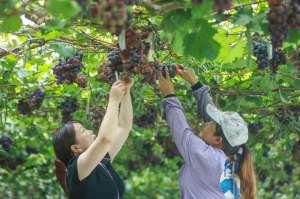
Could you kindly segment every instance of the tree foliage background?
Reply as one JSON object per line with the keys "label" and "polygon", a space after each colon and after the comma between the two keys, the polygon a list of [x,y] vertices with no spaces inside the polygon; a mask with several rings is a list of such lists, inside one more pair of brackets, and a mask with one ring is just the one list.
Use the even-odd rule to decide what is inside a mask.
{"label": "tree foliage background", "polygon": [[[103,27],[103,20],[92,20],[88,13],[91,1],[53,0],[0,0],[0,136],[6,135],[13,139],[12,147],[7,150],[0,146],[0,198],[64,198],[63,192],[56,180],[54,172],[54,154],[51,141],[52,134],[61,123],[61,114],[58,108],[64,96],[75,96],[79,103],[79,108],[73,116],[82,121],[88,128],[92,128],[90,108],[97,106],[105,110],[110,84],[98,78],[98,69],[106,60],[107,52],[118,44],[118,38]],[[176,63],[193,68],[202,82],[210,85],[215,102],[225,111],[239,111],[249,124],[250,134],[249,146],[255,160],[258,183],[258,198],[268,199],[275,198],[284,198],[291,199],[300,198],[300,156],[300,119],[300,66],[295,60],[295,52],[299,51],[300,39],[299,28],[290,28],[282,48],[287,55],[287,63],[280,66],[275,74],[269,68],[259,70],[252,52],[253,35],[259,34],[262,39],[270,40],[269,23],[267,17],[269,10],[268,1],[234,0],[231,9],[219,13],[214,10],[213,1],[205,0],[198,4],[188,0],[145,0],[128,7],[133,23],[141,27],[146,25],[155,27],[156,39],[160,40],[159,47],[151,49],[156,60],[162,63]],[[135,83],[132,93],[135,123],[129,139],[113,164],[126,181],[126,199],[139,198],[174,199],[179,198],[178,174],[182,161],[170,136],[170,132],[160,113],[160,96],[156,87],[140,82],[139,77],[135,77]],[[61,58],[73,55],[77,49],[83,53],[84,74],[88,77],[88,87],[82,88],[75,84],[57,84],[52,69]],[[190,92],[190,86],[177,76],[174,80],[176,93],[184,105],[188,120],[195,130],[199,130],[202,124],[196,113],[196,104]],[[21,115],[17,109],[18,101],[37,88],[42,88],[46,94],[41,108],[28,115]]]}

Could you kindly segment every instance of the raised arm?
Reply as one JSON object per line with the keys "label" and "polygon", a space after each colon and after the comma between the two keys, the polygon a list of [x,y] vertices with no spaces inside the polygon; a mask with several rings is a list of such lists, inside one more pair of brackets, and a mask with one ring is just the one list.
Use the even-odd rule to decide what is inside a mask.
{"label": "raised arm", "polygon": [[164,115],[170,128],[173,138],[179,151],[181,155],[184,159],[186,163],[191,165],[198,169],[202,169],[204,171],[208,171],[213,168],[218,166],[216,159],[220,158],[220,151],[216,150],[211,146],[207,145],[202,139],[194,134],[187,121],[185,116],[183,107],[180,102],[177,98],[174,93],[174,89],[167,72],[167,78],[161,78],[159,83],[160,85],[160,89],[165,97],[162,101],[162,106],[164,111]]}
{"label": "raised arm", "polygon": [[186,162],[190,162],[189,153],[189,139],[193,133],[192,134],[192,130],[189,125],[184,114],[184,111],[182,106],[178,99],[174,96],[168,95],[170,96],[168,96],[162,100],[162,105],[164,112],[164,117],[167,121],[169,127],[178,150],[183,158],[184,158]]}
{"label": "raised arm", "polygon": [[119,116],[119,121],[117,131],[118,135],[115,141],[114,142],[109,154],[112,162],[124,144],[127,139],[132,128],[133,122],[133,115],[132,102],[130,92],[131,87],[133,83],[131,79],[131,83],[130,82],[127,86],[126,84],[127,90],[127,92],[125,96],[121,102],[121,104]]}
{"label": "raised arm", "polygon": [[193,92],[194,97],[196,98],[197,104],[197,110],[200,117],[201,118],[206,122],[211,120],[207,113],[206,112],[206,108],[207,104],[214,104],[211,96],[209,92],[209,87],[206,85],[204,85],[198,81],[198,77],[195,75],[194,71],[190,68],[185,69],[181,68],[178,68],[177,71],[180,76],[184,79],[191,84]]}
{"label": "raised arm", "polygon": [[98,135],[94,142],[89,147],[89,148],[80,155],[77,162],[79,180],[81,180],[88,176],[91,172],[104,157],[111,149],[118,135],[118,119],[119,105],[125,93],[125,87],[120,81],[116,81],[111,88],[109,100],[106,112],[100,127]]}

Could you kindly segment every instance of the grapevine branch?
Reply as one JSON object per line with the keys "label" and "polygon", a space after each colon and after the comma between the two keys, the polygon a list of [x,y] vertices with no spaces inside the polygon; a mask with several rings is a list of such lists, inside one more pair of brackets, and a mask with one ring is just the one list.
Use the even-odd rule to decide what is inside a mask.
{"label": "grapevine branch", "polygon": [[29,50],[40,47],[46,44],[47,41],[43,39],[37,38],[31,38],[33,39],[29,39],[21,44],[13,48],[9,49],[1,48],[0,46],[0,58],[1,58],[10,54],[18,54],[25,46],[29,45],[29,48],[26,50]]}
{"label": "grapevine branch", "polygon": [[102,50],[106,50],[111,49],[111,47],[104,44],[99,41],[93,43],[93,45],[83,44],[79,43],[75,40],[72,40],[68,38],[62,37],[60,39],[56,39],[48,40],[37,38],[33,38],[29,39],[21,44],[17,46],[10,49],[8,49],[0,47],[0,58],[2,58],[10,54],[18,54],[25,50],[24,47],[29,46],[26,50],[30,50],[41,47],[48,43],[53,41],[70,44],[71,45],[79,47],[80,50],[86,50],[97,51],[101,49]]}
{"label": "grapevine branch", "polygon": [[[158,5],[156,5],[152,2],[142,2],[138,5],[140,5],[153,10],[158,13],[163,14],[172,11],[181,9],[185,9],[184,5],[178,2],[174,2],[166,3],[160,6]],[[234,6],[230,9],[228,10],[237,10],[248,6],[252,6],[253,5],[262,3],[267,2],[266,0],[262,0],[260,1],[256,1],[248,3],[241,4],[236,6]],[[211,14],[214,15],[220,14],[216,12],[215,12]]]}

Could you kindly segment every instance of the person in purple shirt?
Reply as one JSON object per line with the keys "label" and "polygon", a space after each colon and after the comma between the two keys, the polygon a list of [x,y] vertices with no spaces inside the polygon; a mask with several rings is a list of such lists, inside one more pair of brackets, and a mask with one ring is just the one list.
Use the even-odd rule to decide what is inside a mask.
{"label": "person in purple shirt", "polygon": [[161,103],[164,111],[164,118],[166,119],[171,131],[173,139],[180,153],[184,160],[184,164],[181,169],[179,179],[181,199],[256,199],[256,183],[253,162],[249,151],[245,145],[248,139],[248,128],[246,123],[237,112],[222,112],[215,106],[209,93],[209,87],[198,82],[198,78],[191,69],[178,68],[177,73],[192,85],[193,94],[197,101],[198,112],[200,116],[206,123],[199,136],[195,134],[189,125],[184,114],[184,109],[180,102],[177,98],[168,71],[165,71],[165,78],[162,74],[159,82],[159,86],[164,98]]}

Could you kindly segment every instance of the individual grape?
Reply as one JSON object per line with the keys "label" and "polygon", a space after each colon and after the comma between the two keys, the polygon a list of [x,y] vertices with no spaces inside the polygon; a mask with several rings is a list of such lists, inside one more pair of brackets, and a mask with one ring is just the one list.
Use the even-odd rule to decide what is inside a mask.
{"label": "individual grape", "polygon": [[41,89],[36,89],[38,90],[33,91],[30,95],[29,103],[32,110],[35,109],[39,109],[41,106],[45,96],[45,92]]}
{"label": "individual grape", "polygon": [[282,47],[283,42],[286,37],[287,37],[288,29],[288,7],[281,1],[276,1],[270,2],[269,0],[269,4],[270,10],[268,14],[269,28],[271,35],[271,39],[273,47],[276,48]]}
{"label": "individual grape", "polygon": [[256,58],[256,62],[258,66],[259,69],[264,69],[269,66],[268,49],[268,43],[266,41],[260,40],[255,40],[253,43],[253,50],[252,48],[253,54]]}
{"label": "individual grape", "polygon": [[12,146],[13,142],[12,138],[8,136],[4,135],[0,137],[0,144],[4,150],[9,151]]}

